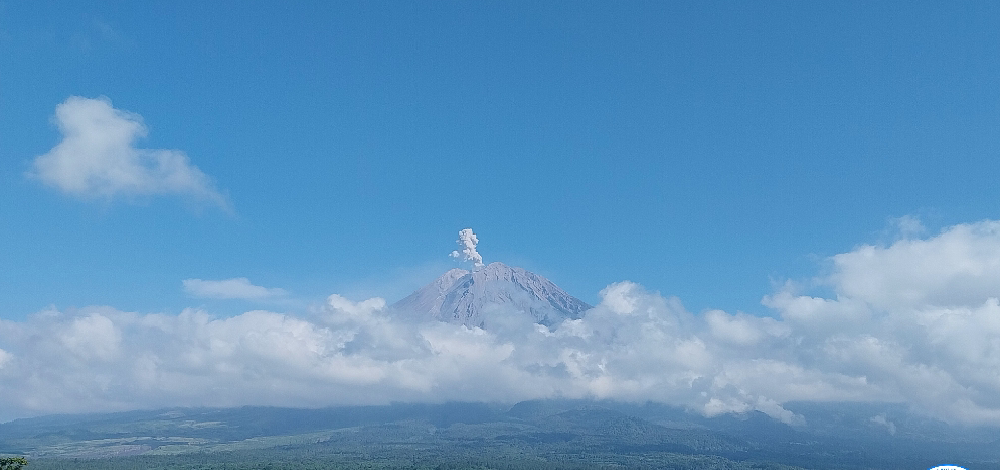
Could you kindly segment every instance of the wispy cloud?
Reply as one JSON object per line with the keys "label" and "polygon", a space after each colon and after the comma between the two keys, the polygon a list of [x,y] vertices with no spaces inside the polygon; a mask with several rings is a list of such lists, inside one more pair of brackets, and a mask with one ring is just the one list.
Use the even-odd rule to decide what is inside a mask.
{"label": "wispy cloud", "polygon": [[147,135],[148,130],[138,114],[113,108],[111,101],[103,97],[96,99],[72,96],[56,107],[54,120],[62,135],[62,141],[49,151],[34,160],[31,175],[47,185],[74,196],[88,199],[173,194],[208,202],[223,208],[228,208],[228,201],[214,187],[208,176],[191,163],[186,154],[180,150],[144,149],[134,147],[136,140]]}
{"label": "wispy cloud", "polygon": [[[995,379],[1000,366],[1000,221],[953,226],[930,238],[900,240],[888,246],[863,246],[832,258],[833,274],[823,280],[837,295],[820,298],[784,285],[763,299],[774,315],[762,317],[716,310],[698,314],[686,311],[678,299],[657,294],[626,280],[603,289],[600,303],[581,318],[546,328],[515,312],[493,312],[508,319],[487,330],[393,314],[379,298],[355,302],[333,294],[323,306],[299,315],[254,311],[223,319],[194,309],[176,315],[128,313],[101,306],[70,312],[44,311],[22,321],[0,321],[0,419],[42,413],[180,405],[228,405],[261,404],[308,406],[430,400],[512,401],[545,397],[592,397],[672,403],[707,415],[758,410],[792,425],[804,419],[783,407],[789,401],[893,401],[953,422],[1000,425],[1000,383]],[[277,295],[274,291],[240,278],[226,281],[188,280],[193,289],[206,295],[247,298]],[[875,417],[871,423],[893,428]]]}
{"label": "wispy cloud", "polygon": [[188,279],[181,281],[185,291],[192,296],[204,298],[258,300],[284,296],[288,293],[282,288],[269,288],[255,285],[244,277],[221,280]]}

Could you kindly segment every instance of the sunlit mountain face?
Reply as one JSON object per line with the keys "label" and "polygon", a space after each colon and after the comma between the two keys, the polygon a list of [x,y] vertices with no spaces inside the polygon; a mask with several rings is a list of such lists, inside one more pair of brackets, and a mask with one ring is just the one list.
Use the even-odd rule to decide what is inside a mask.
{"label": "sunlit mountain face", "polygon": [[434,281],[394,304],[390,307],[397,312],[444,321],[485,328],[493,321],[499,321],[498,315],[520,314],[529,316],[534,322],[547,326],[555,325],[565,320],[580,318],[591,306],[569,294],[547,279],[534,273],[498,262],[494,262],[471,272],[463,269],[452,269]]}

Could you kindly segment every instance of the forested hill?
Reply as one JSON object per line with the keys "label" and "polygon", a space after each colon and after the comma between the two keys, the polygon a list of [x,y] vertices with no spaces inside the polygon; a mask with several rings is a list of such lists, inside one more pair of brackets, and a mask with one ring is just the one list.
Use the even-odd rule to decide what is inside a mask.
{"label": "forested hill", "polygon": [[0,452],[29,456],[32,470],[50,468],[388,468],[557,468],[620,467],[637,468],[927,468],[942,463],[963,464],[968,468],[1000,468],[1000,448],[995,431],[953,428],[909,414],[894,405],[788,405],[807,418],[806,426],[791,427],[758,412],[707,418],[664,405],[568,400],[540,400],[505,406],[479,403],[404,404],[306,409],[251,407],[217,409],[191,408],[100,414],[50,416],[16,420],[0,425]]}

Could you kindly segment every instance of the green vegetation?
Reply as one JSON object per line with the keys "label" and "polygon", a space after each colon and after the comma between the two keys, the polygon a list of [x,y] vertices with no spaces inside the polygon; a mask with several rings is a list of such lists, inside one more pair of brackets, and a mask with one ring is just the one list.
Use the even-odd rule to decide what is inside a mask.
{"label": "green vegetation", "polygon": [[497,470],[592,469],[626,468],[633,469],[652,469],[656,468],[745,470],[755,469],[791,470],[797,468],[778,464],[738,462],[715,456],[687,455],[667,453],[651,453],[639,455],[618,455],[595,453],[575,455],[526,455],[515,450],[499,451],[495,449],[426,449],[419,451],[403,449],[375,449],[362,453],[319,453],[282,449],[273,450],[208,454],[191,454],[175,456],[138,456],[93,460],[71,459],[40,459],[35,462],[36,470],[122,470],[139,468],[154,470],[191,470],[214,469],[239,470],[310,470],[333,469],[370,470],[407,469],[493,469]]}
{"label": "green vegetation", "polygon": [[28,464],[27,460],[23,457],[0,457],[0,470],[19,470]]}
{"label": "green vegetation", "polygon": [[935,434],[938,424],[892,416],[900,428],[894,436],[871,424],[869,417],[885,410],[859,409],[852,415],[840,408],[833,414],[814,410],[812,428],[792,428],[762,414],[705,418],[661,405],[551,400],[521,403],[512,407],[467,403],[332,408],[313,410],[250,407],[230,409],[183,409],[33,418],[0,425],[0,452],[29,456],[32,470],[92,469],[97,470],[136,469],[190,470],[213,469],[404,469],[595,469],[599,468],[676,469],[782,469],[805,468],[854,469],[929,468],[944,462],[979,469],[1000,469],[1000,449],[997,434]]}

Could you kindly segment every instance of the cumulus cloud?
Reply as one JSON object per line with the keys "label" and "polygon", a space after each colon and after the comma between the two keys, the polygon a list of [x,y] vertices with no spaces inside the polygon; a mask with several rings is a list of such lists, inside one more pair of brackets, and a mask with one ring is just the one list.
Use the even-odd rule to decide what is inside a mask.
{"label": "cumulus cloud", "polygon": [[890,227],[894,228],[899,238],[912,238],[924,234],[927,230],[920,218],[912,215],[906,215],[890,219]]}
{"label": "cumulus cloud", "polygon": [[904,239],[886,247],[866,245],[847,253],[837,255],[832,258],[835,270],[829,281],[841,295],[862,301],[882,309],[893,310],[931,305],[944,306],[972,306],[980,304],[988,298],[1000,296],[1000,221],[985,221],[980,223],[964,224],[951,227],[934,237],[926,239]]}
{"label": "cumulus cloud", "polygon": [[49,151],[34,160],[31,175],[46,184],[68,194],[83,198],[104,198],[172,194],[185,196],[227,208],[228,202],[214,187],[207,175],[192,164],[184,152],[175,150],[135,148],[135,141],[147,135],[148,131],[140,115],[114,108],[110,100],[104,97],[94,99],[72,96],[56,107],[54,121],[62,135],[62,141]]}
{"label": "cumulus cloud", "polygon": [[467,262],[471,261],[476,268],[484,266],[483,259],[476,249],[479,241],[477,237],[471,228],[464,228],[459,233],[459,238],[456,242],[462,247],[461,253],[457,250],[453,251],[449,256],[456,258],[461,258]]}
{"label": "cumulus cloud", "polygon": [[[493,312],[506,318],[486,330],[393,314],[379,298],[356,302],[334,294],[320,307],[299,315],[254,310],[231,318],[217,318],[203,311],[187,310],[178,315],[130,313],[104,307],[69,312],[45,311],[18,322],[0,320],[0,418],[46,413],[177,405],[220,406],[251,404],[310,406],[418,401],[476,400],[508,402],[543,397],[604,398],[671,403],[711,416],[757,410],[793,426],[809,424],[783,404],[793,401],[887,401],[907,404],[915,410],[958,423],[1000,425],[1000,285],[996,284],[1000,230],[996,221],[954,226],[926,239],[904,239],[887,246],[863,246],[832,258],[833,272],[822,280],[837,295],[827,298],[800,292],[788,284],[763,299],[774,315],[765,317],[714,310],[698,314],[687,311],[677,298],[661,296],[629,281],[612,284],[601,292],[601,302],[581,317],[546,328],[515,312]],[[896,426],[883,415],[869,421],[891,433]],[[952,293],[958,279],[966,285]]]}
{"label": "cumulus cloud", "polygon": [[45,311],[22,322],[0,321],[0,344],[9,355],[0,371],[0,416],[174,405],[239,405],[247,403],[303,406],[339,403],[385,403],[390,401],[449,400],[509,401],[551,396],[638,399],[652,398],[713,412],[711,399],[722,400],[739,410],[760,409],[783,416],[778,402],[705,379],[720,372],[712,347],[686,326],[693,317],[674,299],[665,299],[629,282],[605,289],[606,301],[579,320],[570,321],[553,330],[534,324],[529,317],[508,312],[512,318],[490,331],[430,320],[394,317],[381,298],[354,302],[335,294],[313,313],[300,316],[257,310],[228,318],[218,318],[194,309],[175,315],[130,313],[107,308],[90,308],[73,312]]}
{"label": "cumulus cloud", "polygon": [[885,413],[880,413],[880,414],[873,416],[869,418],[869,422],[873,424],[877,425],[881,427],[885,427],[890,435],[896,435],[896,427],[894,423],[888,420]]}
{"label": "cumulus cloud", "polygon": [[270,288],[254,285],[244,277],[221,280],[187,279],[182,281],[184,289],[188,294],[197,297],[205,298],[259,300],[287,295],[286,290],[279,288]]}

